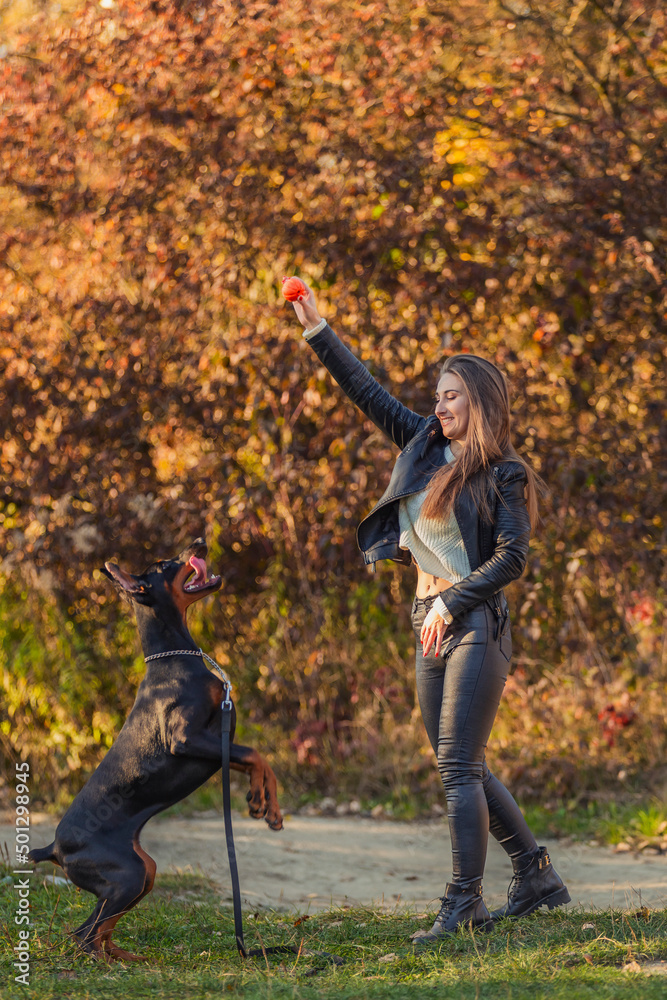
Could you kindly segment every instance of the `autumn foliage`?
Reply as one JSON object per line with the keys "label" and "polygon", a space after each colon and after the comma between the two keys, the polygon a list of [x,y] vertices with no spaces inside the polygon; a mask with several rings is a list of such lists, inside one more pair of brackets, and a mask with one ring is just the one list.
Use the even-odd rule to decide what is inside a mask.
{"label": "autumn foliage", "polygon": [[[550,486],[525,577],[512,588],[516,669],[489,756],[529,795],[571,796],[625,771],[643,773],[665,750],[664,586],[667,45],[665,7],[657,0],[386,2],[117,2],[9,18],[0,52],[0,527],[1,533],[0,652],[7,705],[0,735],[7,760],[29,748],[45,779],[84,776],[118,728],[142,670],[131,625],[96,568],[109,557],[136,571],[206,531],[225,589],[198,618],[198,633],[235,676],[246,726],[261,726],[281,774],[299,793],[313,787],[372,796],[413,794],[433,771],[414,700],[407,608],[413,579],[389,564],[369,577],[356,552],[354,527],[385,487],[395,452],[346,401],[309,350],[280,288],[283,274],[301,274],[315,290],[320,309],[381,382],[419,412],[428,413],[442,355],[462,349],[496,359],[514,384],[516,442]],[[634,715],[609,740],[609,706]]]}

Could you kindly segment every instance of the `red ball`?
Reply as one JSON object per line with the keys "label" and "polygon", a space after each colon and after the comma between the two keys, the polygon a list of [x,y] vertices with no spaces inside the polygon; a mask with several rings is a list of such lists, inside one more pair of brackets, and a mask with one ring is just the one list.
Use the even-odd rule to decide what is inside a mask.
{"label": "red ball", "polygon": [[308,293],[307,287],[302,280],[297,277],[283,277],[282,282],[282,292],[284,297],[289,301],[300,301],[306,298]]}

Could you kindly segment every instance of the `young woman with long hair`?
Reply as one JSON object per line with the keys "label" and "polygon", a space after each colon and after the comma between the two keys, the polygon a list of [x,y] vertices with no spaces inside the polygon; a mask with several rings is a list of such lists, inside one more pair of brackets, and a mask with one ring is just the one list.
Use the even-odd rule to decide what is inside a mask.
{"label": "young woman with long hair", "polygon": [[[416,681],[420,708],[445,789],[452,850],[452,874],[432,929],[412,935],[417,945],[436,941],[464,926],[490,930],[497,918],[526,916],[544,904],[551,908],[570,901],[569,893],[551,863],[546,849],[538,845],[512,795],[485,765],[485,750],[505,683],[512,650],[509,613],[502,587],[520,576],[525,567],[531,530],[537,518],[537,476],[511,444],[509,389],[504,374],[488,360],[464,353],[446,358],[437,382],[434,413],[426,418],[409,409],[383,389],[320,316],[312,289],[302,301],[293,303],[308,343],[350,399],[401,449],[386,492],[358,527],[357,540],[367,565],[386,558],[416,565],[417,581],[411,619],[417,640]],[[514,870],[506,905],[490,914],[482,897],[482,884],[489,830],[508,854]]]}

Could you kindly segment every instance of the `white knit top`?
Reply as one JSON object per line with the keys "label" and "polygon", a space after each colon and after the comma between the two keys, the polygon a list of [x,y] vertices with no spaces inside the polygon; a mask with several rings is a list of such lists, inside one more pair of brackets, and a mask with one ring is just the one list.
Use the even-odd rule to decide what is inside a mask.
{"label": "white knit top", "polygon": [[[433,576],[446,579],[453,583],[463,580],[471,571],[466,549],[453,510],[445,522],[440,518],[426,518],[422,513],[422,507],[428,492],[427,488],[422,491],[401,499],[399,503],[399,523],[400,533],[399,546],[410,551],[420,569]],[[445,459],[450,464],[456,459],[448,443],[445,449]]]}

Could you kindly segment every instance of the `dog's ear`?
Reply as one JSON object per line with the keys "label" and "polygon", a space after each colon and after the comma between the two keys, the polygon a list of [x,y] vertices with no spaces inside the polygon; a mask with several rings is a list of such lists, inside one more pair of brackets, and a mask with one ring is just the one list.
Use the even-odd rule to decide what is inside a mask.
{"label": "dog's ear", "polygon": [[133,575],[122,570],[117,564],[107,561],[100,571],[111,580],[124,596],[141,603],[149,603],[151,588],[149,584]]}

